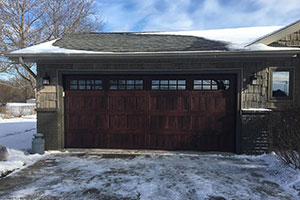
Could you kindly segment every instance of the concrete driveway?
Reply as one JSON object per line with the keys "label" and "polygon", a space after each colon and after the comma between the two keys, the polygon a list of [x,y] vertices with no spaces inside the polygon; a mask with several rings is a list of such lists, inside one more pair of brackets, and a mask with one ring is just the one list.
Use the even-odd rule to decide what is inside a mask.
{"label": "concrete driveway", "polygon": [[120,199],[153,199],[157,200],[162,199],[207,199],[211,200],[234,199],[296,199],[300,197],[294,187],[287,185],[286,180],[296,181],[295,177],[300,172],[282,164],[272,155],[268,155],[256,157],[252,156],[219,155],[213,154],[173,153],[124,153],[74,152],[72,153],[61,153],[48,155],[33,165],[0,180],[0,199]]}

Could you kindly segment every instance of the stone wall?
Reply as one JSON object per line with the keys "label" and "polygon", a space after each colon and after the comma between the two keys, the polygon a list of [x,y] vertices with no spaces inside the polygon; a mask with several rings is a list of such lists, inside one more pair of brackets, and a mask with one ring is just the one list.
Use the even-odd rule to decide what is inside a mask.
{"label": "stone wall", "polygon": [[38,111],[37,114],[37,132],[40,133],[44,134],[45,141],[45,146],[46,150],[52,150],[59,149],[61,148],[58,136],[58,129],[57,123],[58,125],[57,118],[57,112],[53,111]]}

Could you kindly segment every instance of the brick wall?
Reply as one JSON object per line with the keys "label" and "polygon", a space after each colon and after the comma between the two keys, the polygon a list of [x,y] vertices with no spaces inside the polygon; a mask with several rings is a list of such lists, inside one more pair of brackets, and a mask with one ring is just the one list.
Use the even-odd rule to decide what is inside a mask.
{"label": "brick wall", "polygon": [[269,143],[268,138],[268,129],[267,120],[268,112],[254,111],[243,111],[242,120],[242,125],[241,146],[241,153],[246,154],[260,154],[268,152]]}

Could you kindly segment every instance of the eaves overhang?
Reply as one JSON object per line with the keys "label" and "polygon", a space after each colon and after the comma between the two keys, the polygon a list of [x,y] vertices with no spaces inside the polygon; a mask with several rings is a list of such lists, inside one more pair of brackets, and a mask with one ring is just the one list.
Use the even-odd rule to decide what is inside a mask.
{"label": "eaves overhang", "polygon": [[19,58],[23,58],[25,62],[36,62],[40,60],[65,59],[103,59],[120,58],[124,59],[129,58],[127,59],[138,58],[149,58],[153,57],[166,58],[172,58],[180,56],[186,58],[191,57],[196,58],[194,57],[201,58],[236,58],[243,57],[247,58],[256,57],[295,57],[300,53],[300,49],[293,50],[287,50],[251,51],[198,51],[200,52],[195,51],[191,51],[161,52],[126,52],[110,53],[112,52],[106,53],[95,53],[83,54],[77,53],[79,54],[59,53],[41,53],[37,54],[35,53],[29,54],[31,53],[21,54],[6,54],[5,56],[9,58],[9,59],[13,61],[18,62]]}

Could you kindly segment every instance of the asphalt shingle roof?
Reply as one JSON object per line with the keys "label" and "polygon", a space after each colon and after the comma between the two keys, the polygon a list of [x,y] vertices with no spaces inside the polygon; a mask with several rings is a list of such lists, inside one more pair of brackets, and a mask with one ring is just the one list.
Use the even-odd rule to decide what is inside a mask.
{"label": "asphalt shingle roof", "polygon": [[62,48],[80,50],[94,51],[109,52],[159,52],[182,51],[226,51],[229,49],[225,46],[228,44],[217,41],[209,40],[199,37],[190,36],[168,35],[135,34],[133,33],[84,33],[80,34],[76,34],[65,36],[57,41],[52,45]]}

